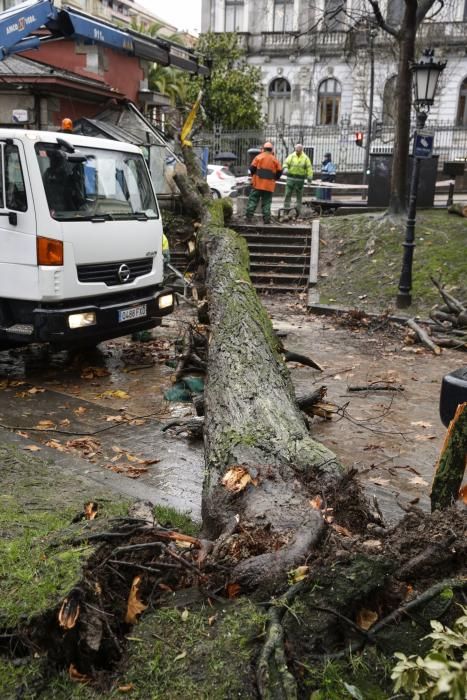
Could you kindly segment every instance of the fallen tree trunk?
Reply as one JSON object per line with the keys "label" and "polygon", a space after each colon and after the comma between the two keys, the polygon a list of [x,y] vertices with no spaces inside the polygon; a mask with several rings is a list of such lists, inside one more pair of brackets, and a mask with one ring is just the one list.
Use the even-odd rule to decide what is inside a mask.
{"label": "fallen tree trunk", "polygon": [[[343,470],[333,452],[312,439],[296,402],[289,373],[281,356],[281,347],[273,331],[271,323],[248,278],[248,253],[246,242],[234,232],[217,226],[223,222],[211,220],[200,229],[200,252],[206,272],[211,332],[208,376],[205,391],[205,447],[206,473],[202,507],[204,535],[211,539],[224,538],[223,552],[235,556],[239,536],[232,534],[238,524],[244,533],[261,529],[266,533],[261,553],[248,551],[247,536],[241,549],[242,553],[232,571],[232,579],[244,588],[273,588],[286,581],[287,571],[303,560],[322,535],[325,526],[321,514],[309,506],[311,497],[337,489]],[[240,465],[251,477],[251,484],[239,493],[229,491],[223,484],[223,476],[235,465]]]}

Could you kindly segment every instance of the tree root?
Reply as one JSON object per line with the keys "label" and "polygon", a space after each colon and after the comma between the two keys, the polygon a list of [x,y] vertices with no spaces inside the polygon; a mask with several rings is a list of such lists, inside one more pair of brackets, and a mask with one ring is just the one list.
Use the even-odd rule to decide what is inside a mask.
{"label": "tree root", "polygon": [[276,608],[271,608],[268,614],[269,618],[266,639],[261,651],[257,665],[256,672],[257,685],[260,697],[264,700],[271,700],[276,697],[285,700],[297,700],[297,685],[294,677],[288,669],[285,653],[284,642],[284,631],[280,619],[280,610]]}

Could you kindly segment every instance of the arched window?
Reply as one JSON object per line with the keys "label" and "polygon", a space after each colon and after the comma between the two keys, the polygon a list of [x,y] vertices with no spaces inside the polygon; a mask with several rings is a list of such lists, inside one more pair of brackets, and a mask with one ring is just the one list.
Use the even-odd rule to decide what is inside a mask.
{"label": "arched window", "polygon": [[284,123],[288,123],[290,116],[290,106],[291,88],[289,82],[284,78],[276,78],[269,84],[268,99],[268,124]]}
{"label": "arched window", "polygon": [[467,78],[464,78],[459,91],[459,96],[457,116],[456,123],[459,126],[467,126]]}
{"label": "arched window", "polygon": [[383,98],[382,121],[386,124],[394,124],[397,108],[396,104],[397,86],[397,76],[393,76],[387,80],[384,87]]}
{"label": "arched window", "polygon": [[317,122],[320,125],[334,125],[338,123],[340,111],[341,91],[341,87],[339,81],[333,78],[329,78],[321,82],[318,89],[318,99]]}

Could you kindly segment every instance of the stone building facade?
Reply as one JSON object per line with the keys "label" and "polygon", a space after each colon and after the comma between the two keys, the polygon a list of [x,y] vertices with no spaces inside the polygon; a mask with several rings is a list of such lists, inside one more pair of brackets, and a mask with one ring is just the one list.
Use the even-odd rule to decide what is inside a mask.
{"label": "stone building facade", "polygon": [[[202,31],[236,31],[247,52],[248,62],[261,68],[264,88],[264,113],[268,124],[300,125],[329,127],[344,124],[365,125],[368,121],[371,58],[373,53],[375,80],[373,117],[388,125],[393,121],[396,62],[391,37],[380,29],[372,33],[367,19],[372,13],[367,0],[202,0]],[[467,0],[445,0],[444,6],[436,15],[437,3],[419,31],[417,49],[419,53],[426,47],[435,48],[437,56],[448,61],[440,83],[435,103],[430,115],[430,122],[449,124],[467,128]],[[397,25],[404,7],[404,0],[380,0],[382,12],[389,22]]]}

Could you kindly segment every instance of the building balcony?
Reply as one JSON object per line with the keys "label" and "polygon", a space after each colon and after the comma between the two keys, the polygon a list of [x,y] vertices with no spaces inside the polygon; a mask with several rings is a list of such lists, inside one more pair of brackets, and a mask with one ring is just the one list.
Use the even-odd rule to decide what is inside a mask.
{"label": "building balcony", "polygon": [[340,53],[345,49],[348,36],[348,32],[338,31],[333,32],[325,31],[319,31],[301,35],[291,32],[239,33],[238,38],[240,46],[250,55],[267,54],[271,56],[300,54],[304,55],[317,53],[324,54]]}
{"label": "building balcony", "polygon": [[467,22],[424,22],[420,27],[418,31],[418,37],[426,44],[432,46],[458,46],[465,47],[467,34]]}

